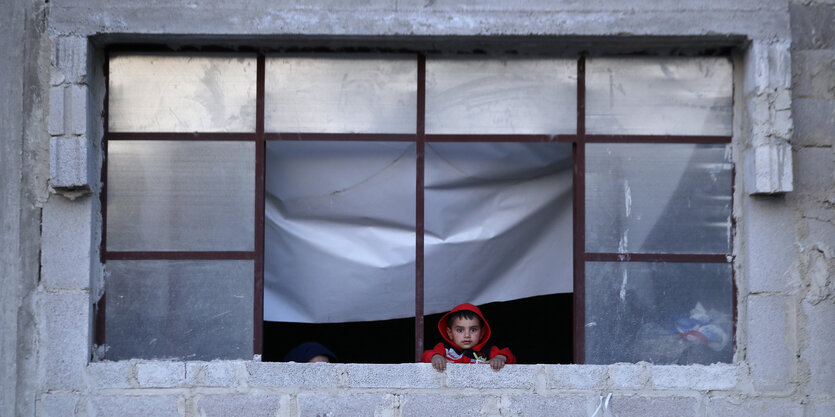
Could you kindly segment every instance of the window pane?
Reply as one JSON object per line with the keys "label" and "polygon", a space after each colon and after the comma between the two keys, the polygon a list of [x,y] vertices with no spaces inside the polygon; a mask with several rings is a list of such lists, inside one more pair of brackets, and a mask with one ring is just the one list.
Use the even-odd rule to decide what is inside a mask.
{"label": "window pane", "polygon": [[426,134],[572,134],[576,132],[576,61],[565,59],[519,59],[499,60],[493,59],[428,59],[426,65]]}
{"label": "window pane", "polygon": [[372,55],[363,57],[356,55],[338,57],[317,55],[310,57],[269,57],[266,62],[266,102],[265,129],[271,132],[369,133],[416,133],[416,122],[417,64],[414,57]]}
{"label": "window pane", "polygon": [[111,251],[238,251],[254,249],[254,144],[250,142],[181,142],[159,141],[108,141],[107,192],[107,249]]}
{"label": "window pane", "polygon": [[732,300],[732,264],[605,262],[590,262],[586,264],[585,313],[585,355],[586,363],[599,364],[646,361],[657,364],[681,364],[731,362],[733,353]]}
{"label": "window pane", "polygon": [[255,130],[256,74],[256,59],[251,55],[193,55],[131,54],[113,56],[109,62],[109,131],[158,132],[251,132]]}
{"label": "window pane", "polygon": [[112,360],[141,358],[146,359],[173,359],[196,360],[229,359],[251,359],[253,352],[253,280],[253,261],[174,261],[144,260],[140,261],[108,261],[106,268],[109,273],[106,283],[106,358]]}
{"label": "window pane", "polygon": [[706,253],[729,254],[731,246],[731,223],[732,171],[730,145],[654,144],[587,144],[586,149],[586,248],[587,252],[622,253]]}
{"label": "window pane", "polygon": [[655,58],[593,58],[586,61],[586,131],[590,134],[645,134],[702,135],[732,135],[732,65],[728,58]]}
{"label": "window pane", "polygon": [[356,142],[282,142],[267,143],[266,175],[265,276],[265,320],[316,323],[360,321],[410,317],[414,314],[415,235],[415,145],[411,143]]}
{"label": "window pane", "polygon": [[426,145],[425,208],[425,307],[427,315],[448,310],[453,306],[463,302],[481,304],[572,291],[572,169],[571,144],[559,143],[434,143]]}

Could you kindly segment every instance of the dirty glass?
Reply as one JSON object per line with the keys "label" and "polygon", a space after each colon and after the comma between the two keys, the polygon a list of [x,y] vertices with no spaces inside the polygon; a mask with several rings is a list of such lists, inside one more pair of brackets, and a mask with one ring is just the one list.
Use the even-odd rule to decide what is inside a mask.
{"label": "dirty glass", "polygon": [[254,249],[254,142],[109,141],[107,175],[107,251],[246,251]]}
{"label": "dirty glass", "polygon": [[111,360],[144,359],[208,360],[217,359],[251,359],[253,350],[252,342],[253,328],[252,312],[253,296],[253,261],[142,260],[138,261],[112,261],[107,262],[106,299],[106,358]]}
{"label": "dirty glass", "polygon": [[414,56],[386,55],[353,55],[337,56],[330,54],[301,57],[268,57],[266,61],[265,110],[265,129],[269,132],[365,133],[416,133],[417,62]]}
{"label": "dirty glass", "polygon": [[576,101],[577,93],[576,60],[569,59],[426,59],[426,134],[572,134],[576,132]]}
{"label": "dirty glass", "polygon": [[463,302],[481,304],[572,291],[572,168],[571,145],[563,143],[432,143],[426,145],[425,192],[425,310],[427,314],[439,313]]}
{"label": "dirty glass", "polygon": [[588,364],[602,364],[645,361],[656,364],[708,364],[718,362],[731,362],[733,353],[732,267],[731,263],[653,263],[631,262],[588,262],[585,267],[586,277],[585,300],[585,359]]}
{"label": "dirty glass", "polygon": [[729,145],[661,144],[587,144],[586,149],[586,251],[609,253],[705,253],[728,254],[731,247],[731,231],[732,165]]}
{"label": "dirty glass", "polygon": [[148,54],[118,54],[109,59],[108,114],[109,131],[117,132],[253,132],[255,128],[256,79],[256,60],[254,55],[220,55],[192,54],[188,55]]}
{"label": "dirty glass", "polygon": [[728,58],[695,57],[677,58],[654,58],[591,58],[586,61],[586,132],[590,134],[679,135],[732,135],[732,65]]}
{"label": "dirty glass", "polygon": [[271,321],[317,323],[380,320],[414,316],[416,165],[415,144],[410,142],[307,142],[272,141],[267,144],[266,160],[265,229],[265,276],[264,319]]}

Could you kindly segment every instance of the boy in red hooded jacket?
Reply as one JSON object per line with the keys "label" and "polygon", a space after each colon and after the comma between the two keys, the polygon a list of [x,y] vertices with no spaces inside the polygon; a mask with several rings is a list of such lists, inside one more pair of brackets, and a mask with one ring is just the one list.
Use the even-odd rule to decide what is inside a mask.
{"label": "boy in red hooded jacket", "polygon": [[508,348],[502,349],[487,344],[491,334],[490,327],[478,307],[468,303],[464,303],[457,306],[441,318],[438,323],[438,329],[445,342],[439,343],[431,350],[425,351],[421,358],[421,362],[431,362],[434,368],[439,371],[444,371],[447,362],[462,363],[489,363],[494,370],[499,370],[506,364],[512,364],[517,363],[515,357]]}

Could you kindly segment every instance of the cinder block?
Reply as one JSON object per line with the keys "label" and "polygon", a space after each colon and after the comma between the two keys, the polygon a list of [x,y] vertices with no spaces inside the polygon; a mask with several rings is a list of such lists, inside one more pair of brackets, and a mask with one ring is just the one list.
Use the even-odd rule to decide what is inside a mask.
{"label": "cinder block", "polygon": [[71,135],[86,135],[87,105],[87,87],[84,85],[74,84],[69,87],[69,116],[67,120],[68,125],[67,129]]}
{"label": "cinder block", "polygon": [[608,375],[613,388],[620,389],[638,389],[646,387],[649,383],[651,374],[648,366],[642,363],[637,364],[617,364],[608,366]]}
{"label": "cinder block", "polygon": [[242,361],[213,361],[211,362],[190,362],[186,364],[186,383],[190,386],[229,387],[236,387],[240,385],[239,376],[246,376],[246,364]]}
{"label": "cinder block", "polygon": [[700,365],[678,366],[654,366],[650,367],[652,374],[652,387],[658,389],[672,389],[709,391],[730,390],[736,387],[738,379],[738,367],[734,365],[714,364],[707,366]]}
{"label": "cinder block", "polygon": [[835,27],[832,23],[835,19],[835,5],[829,4],[806,5],[798,2],[789,2],[789,9],[791,20],[791,32],[794,50],[819,49],[830,49],[835,48]]}
{"label": "cinder block", "polygon": [[88,90],[86,85],[73,84],[68,86],[66,85],[55,86],[50,88],[49,99],[49,113],[47,119],[48,131],[51,136],[74,135],[86,135],[87,115],[87,96]]}
{"label": "cinder block", "polygon": [[458,416],[462,417],[471,416],[482,416],[481,409],[495,403],[499,399],[496,397],[476,392],[472,395],[464,395],[457,391],[451,390],[448,394],[406,394],[401,398],[400,409],[402,417],[447,416]]}
{"label": "cinder block", "polygon": [[392,415],[399,405],[400,400],[398,396],[380,393],[351,393],[337,394],[330,392],[309,392],[298,394],[297,399],[299,416],[335,416],[339,415],[350,416],[363,416]]}
{"label": "cinder block", "polygon": [[706,416],[711,417],[724,417],[728,416],[741,417],[801,417],[803,414],[803,405],[798,401],[793,400],[789,398],[710,398],[706,403]]}
{"label": "cinder block", "polygon": [[87,374],[90,387],[104,389],[117,389],[134,388],[135,386],[132,380],[134,371],[133,367],[133,363],[125,361],[121,362],[111,362],[92,362],[87,367]]}
{"label": "cinder block", "polygon": [[438,388],[443,387],[444,375],[440,374],[429,364],[373,364],[346,364],[345,368],[347,376],[347,385],[352,388],[362,387],[399,388]]}
{"label": "cinder block", "polygon": [[159,417],[185,417],[185,400],[181,397],[170,395],[141,395],[141,391],[135,394],[131,395],[101,395],[91,396],[88,401],[90,410],[90,415],[103,416],[134,417],[146,417],[150,416]]}
{"label": "cinder block", "polygon": [[41,270],[42,283],[48,288],[59,289],[70,289],[87,290],[90,286],[90,279],[93,251],[92,244],[93,198],[87,197],[72,201],[58,195],[51,195],[44,205],[42,221]]}
{"label": "cinder block", "polygon": [[136,369],[137,379],[140,387],[145,388],[162,388],[177,387],[183,385],[185,380],[185,364],[181,362],[155,361],[153,362],[141,362],[136,364]]}
{"label": "cinder block", "polygon": [[754,146],[746,151],[744,164],[745,174],[744,178],[746,191],[749,195],[776,194],[789,192],[793,191],[792,156],[792,148],[787,142],[763,144]]}
{"label": "cinder block", "polygon": [[745,100],[746,115],[749,119],[751,127],[751,139],[752,146],[767,144],[772,133],[771,121],[773,112],[772,102],[773,96],[767,93],[759,95],[746,96]]}
{"label": "cinder block", "polygon": [[50,186],[59,191],[82,191],[87,192],[92,189],[92,182],[91,177],[94,170],[92,166],[92,150],[86,137],[82,136],[50,138]]}
{"label": "cinder block", "polygon": [[46,417],[74,417],[78,415],[77,412],[81,398],[78,394],[64,393],[43,393],[36,405],[36,415]]}
{"label": "cinder block", "polygon": [[66,36],[60,36],[55,39],[54,44],[53,65],[65,76],[67,81],[71,83],[78,83],[83,84],[87,82],[86,74],[87,70],[88,44],[86,37]]}
{"label": "cinder block", "polygon": [[803,311],[806,317],[806,339],[801,351],[801,359],[810,370],[809,382],[804,385],[804,390],[807,394],[815,396],[826,396],[835,397],[835,357],[832,350],[835,345],[835,303],[823,301],[814,305],[806,302],[802,303]]}
{"label": "cinder block", "polygon": [[788,384],[793,373],[792,365],[793,355],[793,349],[787,345],[787,340],[795,340],[794,336],[788,334],[789,306],[792,300],[790,296],[766,295],[749,295],[747,306],[747,358],[750,367],[752,380],[755,388],[762,391],[776,391],[781,392],[792,389]]}
{"label": "cinder block", "polygon": [[546,367],[546,374],[547,388],[552,389],[599,389],[605,386],[607,378],[607,366],[603,365],[555,365]]}
{"label": "cinder block", "polygon": [[745,277],[736,276],[736,280],[746,280],[744,284],[740,286],[742,290],[749,293],[772,292],[784,291],[788,288],[794,268],[797,254],[795,234],[791,232],[796,226],[796,214],[787,208],[784,199],[763,199],[757,198],[746,202],[744,237],[747,259]]}
{"label": "cinder block", "polygon": [[67,91],[67,86],[56,86],[49,89],[49,105],[48,109],[49,113],[47,119],[48,131],[50,135],[55,136],[64,135],[65,131],[65,95]]}
{"label": "cinder block", "polygon": [[569,395],[563,395],[551,396],[527,394],[529,395],[510,395],[502,396],[499,401],[499,407],[500,415],[523,416],[584,416],[589,415],[587,410],[593,402],[596,408],[597,396]]}
{"label": "cinder block", "polygon": [[89,293],[40,293],[38,302],[41,327],[40,326],[39,375],[42,390],[83,390],[87,384],[85,378],[87,361],[90,357],[89,348],[89,339],[90,302]]}
{"label": "cinder block", "polygon": [[248,374],[248,386],[261,387],[334,387],[340,385],[339,375],[342,365],[326,363],[289,363],[267,362],[247,362],[246,366]]}
{"label": "cinder block", "polygon": [[835,100],[835,49],[825,49],[821,50],[797,50],[792,53],[793,79],[792,93],[794,98],[807,98],[827,100]]}
{"label": "cinder block", "polygon": [[769,135],[775,138],[786,141],[790,140],[793,134],[793,121],[791,113],[791,92],[787,89],[779,89],[771,95],[771,114]]}
{"label": "cinder block", "polygon": [[489,365],[449,364],[445,371],[447,379],[447,386],[455,388],[460,388],[464,387],[473,388],[503,388],[532,389],[536,383],[536,377],[540,368],[538,365],[507,365],[498,371],[494,371]]}
{"label": "cinder block", "polygon": [[753,41],[747,52],[744,62],[745,84],[743,90],[746,95],[752,93],[757,95],[779,89],[791,89],[791,42],[785,40],[759,39]]}
{"label": "cinder block", "polygon": [[835,100],[826,100],[794,98],[792,103],[793,107],[793,116],[795,128],[792,142],[799,146],[831,146],[833,141],[832,132],[835,132]]}
{"label": "cinder block", "polygon": [[797,165],[797,178],[798,192],[813,192],[817,190],[831,189],[832,185],[835,180],[832,173],[835,173],[835,148],[831,147],[825,148],[811,147],[805,147],[798,150],[796,155]]}
{"label": "cinder block", "polygon": [[[282,404],[280,395],[274,395],[255,393],[249,393],[245,394],[214,395],[198,396],[196,399],[197,415],[204,417],[211,417],[215,416],[222,417],[230,416],[265,417],[274,417],[278,415],[282,412]],[[285,403],[285,409],[289,406]]]}
{"label": "cinder block", "polygon": [[613,415],[620,417],[643,417],[647,416],[660,417],[679,417],[698,416],[699,399],[695,398],[677,396],[663,397],[627,396],[613,395],[610,400],[608,406]]}

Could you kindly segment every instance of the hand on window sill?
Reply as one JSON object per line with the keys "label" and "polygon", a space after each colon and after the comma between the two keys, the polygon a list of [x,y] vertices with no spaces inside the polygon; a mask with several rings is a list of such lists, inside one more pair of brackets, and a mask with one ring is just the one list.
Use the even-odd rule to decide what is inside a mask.
{"label": "hand on window sill", "polygon": [[497,355],[497,356],[493,358],[488,361],[493,370],[497,371],[503,368],[508,358],[504,355]]}

